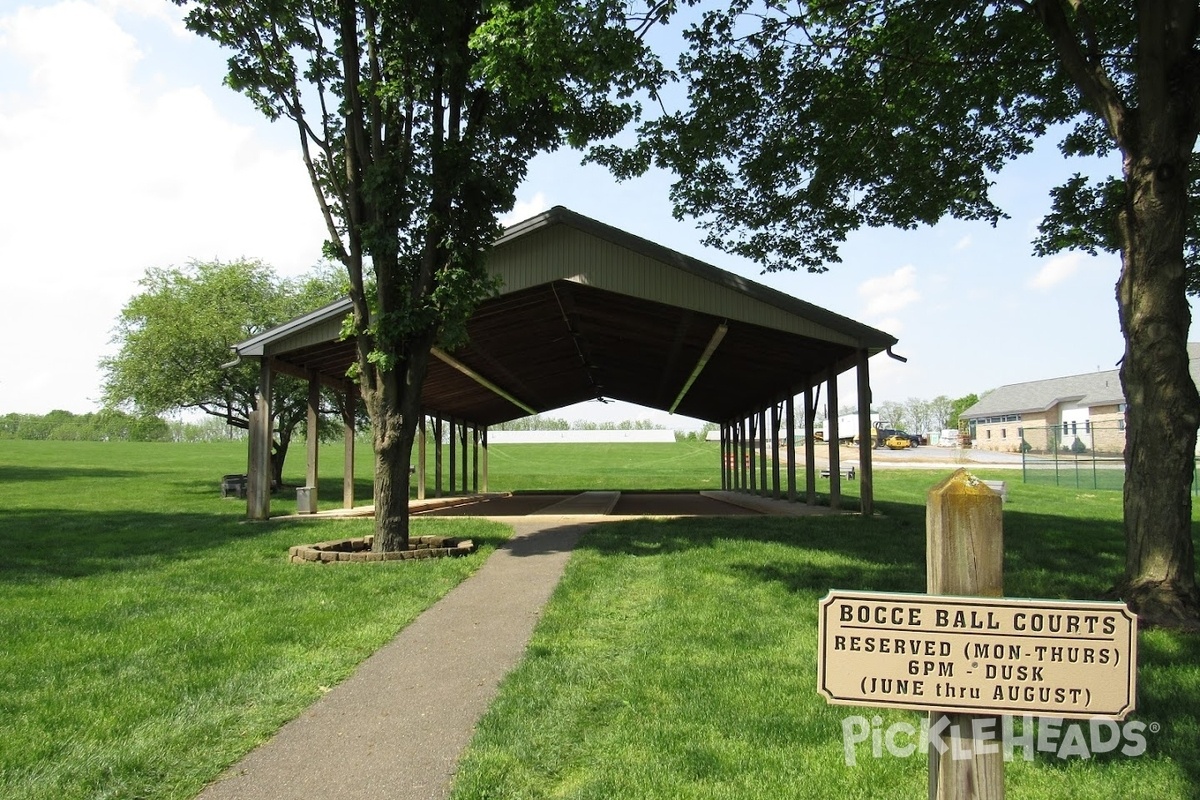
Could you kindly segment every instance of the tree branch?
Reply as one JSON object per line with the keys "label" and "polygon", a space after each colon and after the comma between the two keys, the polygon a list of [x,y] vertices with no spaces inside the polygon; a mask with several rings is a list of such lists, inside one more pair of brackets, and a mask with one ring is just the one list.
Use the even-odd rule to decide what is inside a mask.
{"label": "tree branch", "polygon": [[1125,129],[1130,112],[1115,86],[1099,62],[1092,63],[1085,55],[1076,38],[1058,0],[1034,0],[1033,5],[1046,32],[1059,55],[1062,65],[1085,99],[1092,104],[1105,121],[1114,140],[1120,144],[1127,141],[1130,132]]}

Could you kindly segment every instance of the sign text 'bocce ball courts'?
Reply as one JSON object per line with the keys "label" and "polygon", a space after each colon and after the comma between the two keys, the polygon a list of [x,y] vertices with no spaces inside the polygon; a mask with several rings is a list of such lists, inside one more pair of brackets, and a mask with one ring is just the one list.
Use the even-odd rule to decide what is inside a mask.
{"label": "sign text 'bocce ball courts'", "polygon": [[1023,714],[1063,717],[1107,716],[1122,719],[1134,709],[1136,673],[1136,619],[1124,604],[860,592],[832,590],[820,603],[818,673],[818,688],[829,703],[988,715]]}

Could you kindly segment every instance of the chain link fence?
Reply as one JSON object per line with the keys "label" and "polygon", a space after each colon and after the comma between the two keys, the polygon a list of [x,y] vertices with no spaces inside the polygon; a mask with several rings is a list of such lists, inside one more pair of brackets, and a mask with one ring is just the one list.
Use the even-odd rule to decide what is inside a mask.
{"label": "chain link fence", "polygon": [[[1123,489],[1125,473],[1124,456],[1125,430],[1123,425],[1095,425],[1088,423],[1065,423],[1059,426],[1027,427],[1020,429],[1023,483],[1072,487],[1079,489]],[[1193,494],[1200,494],[1200,481],[1194,464],[1192,484]]]}

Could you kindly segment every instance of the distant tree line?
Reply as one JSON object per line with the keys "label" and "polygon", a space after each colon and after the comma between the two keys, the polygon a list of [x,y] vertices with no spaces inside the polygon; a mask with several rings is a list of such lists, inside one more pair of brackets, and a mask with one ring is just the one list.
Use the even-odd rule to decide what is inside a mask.
{"label": "distant tree line", "polygon": [[[957,429],[960,414],[980,400],[979,396],[973,393],[956,399],[941,395],[932,399],[910,398],[904,401],[886,401],[876,405],[874,411],[879,414],[881,423],[887,427],[922,434],[939,432],[944,429]],[[844,415],[858,412],[855,406],[849,405],[841,407],[839,414]],[[817,421],[823,421],[824,415],[818,414]]]}
{"label": "distant tree line", "polygon": [[119,411],[103,411],[79,415],[63,410],[54,410],[44,415],[10,413],[0,417],[0,439],[87,441],[121,440],[126,441],[170,441],[171,433],[168,424],[161,418],[151,415],[135,415]]}
{"label": "distant tree line", "polygon": [[[491,431],[551,431],[574,430],[665,430],[666,426],[646,420],[633,420],[597,422],[579,419],[570,422],[564,418],[557,418],[538,414],[490,426]],[[719,429],[718,425],[711,423],[704,423],[698,430],[684,431],[676,430],[675,435],[677,441],[705,441],[708,433]]]}
{"label": "distant tree line", "polygon": [[228,426],[223,420],[203,419],[192,422],[166,420],[156,415],[136,415],[117,410],[107,410],[78,414],[63,410],[54,410],[44,415],[11,413],[0,416],[0,439],[13,440],[90,441],[201,442],[245,438],[245,431]]}
{"label": "distant tree line", "polygon": [[882,421],[888,423],[888,427],[923,434],[942,430],[948,427],[953,410],[953,400],[943,395],[929,400],[918,398],[909,398],[903,402],[889,401],[879,404],[877,409]]}
{"label": "distant tree line", "polygon": [[568,430],[663,430],[666,426],[646,420],[633,420],[596,422],[580,419],[570,422],[564,418],[558,418],[538,414],[493,425],[489,429],[493,431],[545,431]]}

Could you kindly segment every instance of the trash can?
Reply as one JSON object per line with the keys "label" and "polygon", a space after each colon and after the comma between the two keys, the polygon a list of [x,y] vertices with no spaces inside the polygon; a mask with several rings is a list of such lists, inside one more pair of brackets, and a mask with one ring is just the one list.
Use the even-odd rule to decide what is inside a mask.
{"label": "trash can", "polygon": [[297,513],[302,514],[309,514],[316,513],[317,509],[317,487],[309,486],[297,487]]}
{"label": "trash can", "polygon": [[231,474],[223,476],[221,487],[221,496],[224,498],[245,498],[246,492],[247,476],[244,474]]}

